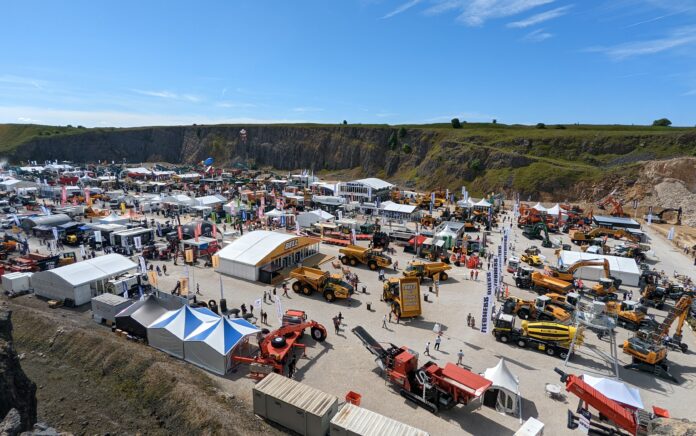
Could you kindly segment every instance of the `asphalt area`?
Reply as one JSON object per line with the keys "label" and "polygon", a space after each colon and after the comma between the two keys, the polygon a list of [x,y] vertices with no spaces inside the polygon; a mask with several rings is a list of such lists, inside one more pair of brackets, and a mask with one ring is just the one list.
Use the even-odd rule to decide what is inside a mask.
{"label": "asphalt area", "polygon": [[[485,284],[485,262],[478,281],[469,280],[470,269],[453,266],[448,280],[440,284],[439,298],[430,293],[428,302],[423,301],[421,318],[388,323],[387,328],[382,327],[383,316],[388,313],[387,304],[380,301],[381,287],[378,274],[364,267],[351,268],[359,277],[361,284],[354,298],[328,303],[319,295],[306,296],[289,291],[289,297],[279,296],[283,309],[300,309],[306,311],[309,317],[327,326],[328,338],[323,344],[307,339],[307,357],[299,360],[294,379],[337,396],[342,403],[349,390],[362,395],[361,406],[422,429],[433,435],[474,434],[498,435],[513,434],[520,426],[520,418],[504,415],[484,406],[461,406],[435,415],[406,400],[383,378],[373,357],[350,330],[361,325],[378,341],[408,347],[419,353],[420,366],[431,360],[442,366],[448,362],[456,363],[459,350],[464,350],[464,366],[477,373],[494,366],[502,356],[511,370],[519,378],[522,401],[522,419],[534,417],[545,423],[545,434],[572,434],[566,427],[567,410],[576,410],[578,400],[572,393],[553,400],[545,391],[546,383],[561,384],[553,368],[558,367],[569,373],[609,376],[613,373],[608,363],[597,356],[592,348],[609,354],[609,343],[588,332],[585,341],[565,367],[563,360],[530,350],[497,342],[491,334],[482,334],[479,330]],[[645,408],[650,411],[653,405],[668,409],[672,417],[689,418],[693,416],[692,400],[696,383],[696,366],[694,333],[686,326],[683,339],[691,348],[687,354],[671,350],[668,355],[672,372],[681,383],[675,384],[642,372],[620,369],[620,380],[640,389]],[[652,246],[658,258],[655,268],[693,275],[693,261],[655,232],[648,228]],[[223,293],[229,308],[253,305],[270,286],[223,276]],[[203,300],[220,299],[220,277],[212,268],[190,267],[191,289],[199,284]],[[224,389],[251,404],[251,391],[254,381],[248,378],[246,367],[242,366],[224,378],[210,374]],[[159,278],[159,288],[168,293],[185,273],[183,266],[167,262],[168,274]],[[530,245],[540,246],[540,241],[529,241],[513,226],[513,253],[519,254]],[[532,300],[537,294],[516,288],[507,271],[503,277],[512,295]],[[268,301],[262,307],[268,314],[269,325],[258,324],[271,329],[279,327],[275,306]],[[402,269],[413,257],[398,248],[394,257]],[[436,323],[441,325],[444,333],[440,350],[433,350],[436,335],[433,330]],[[339,335],[334,334],[332,319],[340,313],[344,316]],[[489,234],[490,246],[496,248],[502,237],[497,229]],[[621,344],[633,333],[617,327],[617,343]],[[338,247],[322,245],[321,251],[330,256],[338,256]],[[547,261],[555,263],[553,249],[540,248]],[[649,311],[659,322],[667,313],[650,307]],[[630,364],[630,357],[618,349],[620,365]],[[466,318],[470,312],[476,319],[476,328],[467,327]],[[430,357],[422,355],[427,341],[431,342]],[[425,280],[421,288],[422,293],[428,293],[429,281]],[[387,278],[402,273],[391,270],[385,270]],[[328,262],[322,268],[340,273]],[[635,301],[639,298],[638,289],[633,289]],[[361,293],[362,284],[367,287],[367,294]],[[561,235],[563,242],[569,243],[567,235]],[[165,262],[152,262],[161,266]],[[33,241],[32,250],[38,245]]]}

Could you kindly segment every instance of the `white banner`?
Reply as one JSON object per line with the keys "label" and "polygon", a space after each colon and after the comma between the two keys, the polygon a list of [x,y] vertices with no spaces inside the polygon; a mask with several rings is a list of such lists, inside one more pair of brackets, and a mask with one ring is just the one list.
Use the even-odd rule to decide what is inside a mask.
{"label": "white banner", "polygon": [[102,242],[102,236],[101,231],[97,230],[93,232],[95,233],[94,234],[95,242],[100,243]]}
{"label": "white banner", "polygon": [[86,251],[84,245],[85,244],[81,244],[79,248],[80,248],[80,253],[83,258],[86,257]]}
{"label": "white banner", "polygon": [[53,227],[52,230],[54,237],[54,238],[57,242],[58,238],[58,229],[55,227]]}
{"label": "white banner", "polygon": [[283,325],[282,324],[282,319],[283,315],[281,299],[279,295],[278,295],[274,298],[276,298],[275,303],[276,313],[279,324]]}
{"label": "white banner", "polygon": [[142,247],[142,240],[140,236],[137,236],[133,238],[133,240],[136,250],[140,250]]}
{"label": "white banner", "polygon": [[499,257],[493,257],[492,267],[493,269],[492,274],[493,272],[493,293],[495,294],[499,293],[498,292],[500,280]]}
{"label": "white banner", "polygon": [[486,274],[486,278],[487,284],[486,293],[483,298],[483,303],[481,319],[481,326],[480,333],[488,333],[488,329],[490,317],[490,314],[492,309],[491,305],[493,304],[493,279],[492,275],[489,270]]}
{"label": "white banner", "polygon": [[141,271],[144,275],[147,271],[146,264],[146,262],[143,256],[139,256],[139,262]]}
{"label": "white banner", "polygon": [[675,228],[673,227],[671,227],[668,233],[667,238],[669,240],[673,240],[675,236]]}

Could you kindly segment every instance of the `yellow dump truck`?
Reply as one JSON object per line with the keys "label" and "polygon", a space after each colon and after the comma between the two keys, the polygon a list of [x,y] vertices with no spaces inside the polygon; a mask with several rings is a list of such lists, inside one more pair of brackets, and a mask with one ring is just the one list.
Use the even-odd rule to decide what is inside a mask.
{"label": "yellow dump truck", "polygon": [[421,307],[421,297],[419,279],[415,277],[403,277],[401,278],[391,278],[384,283],[383,288],[383,300],[391,305],[391,311],[401,318],[415,317],[420,316],[422,312]]}
{"label": "yellow dump truck", "polygon": [[417,277],[421,279],[425,277],[433,280],[437,279],[440,281],[445,281],[449,277],[446,271],[450,270],[453,267],[443,262],[433,262],[411,261],[403,272],[404,277]]}
{"label": "yellow dump truck", "polygon": [[379,268],[386,268],[390,267],[392,263],[392,259],[381,251],[355,245],[349,245],[339,250],[339,258],[342,263],[348,265],[355,266],[359,263],[365,264],[373,271]]}
{"label": "yellow dump truck", "polygon": [[562,294],[566,294],[572,291],[573,287],[572,283],[567,282],[530,269],[531,268],[520,267],[516,273],[513,276],[517,287],[521,289],[528,289],[530,288],[539,293],[554,292]]}
{"label": "yellow dump truck", "polygon": [[352,285],[343,280],[340,275],[333,275],[328,272],[313,268],[305,267],[300,267],[290,271],[290,278],[296,279],[291,288],[296,292],[300,292],[306,295],[310,295],[314,292],[318,292],[322,294],[327,301],[332,302],[336,299],[343,299],[347,298],[354,293],[354,289]]}

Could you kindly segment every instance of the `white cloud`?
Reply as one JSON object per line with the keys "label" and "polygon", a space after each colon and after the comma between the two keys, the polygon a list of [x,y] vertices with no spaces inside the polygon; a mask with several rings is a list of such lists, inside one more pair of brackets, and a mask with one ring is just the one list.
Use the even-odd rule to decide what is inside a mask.
{"label": "white cloud", "polygon": [[0,75],[0,83],[3,83],[13,85],[17,85],[30,86],[38,89],[42,89],[47,83],[46,81],[37,79],[12,75]]}
{"label": "white cloud", "polygon": [[525,35],[524,39],[528,41],[537,42],[541,42],[550,38],[554,35],[548,32],[544,31],[544,29],[537,29]]}
{"label": "white cloud", "polygon": [[685,46],[696,44],[696,26],[678,29],[674,31],[667,37],[649,40],[629,42],[613,46],[603,47],[590,47],[587,51],[603,53],[616,60],[621,60],[633,57],[656,54]]}
{"label": "white cloud", "polygon": [[291,110],[294,112],[302,113],[311,112],[319,112],[324,111],[324,108],[312,107],[296,107]]}
{"label": "white cloud", "polygon": [[164,90],[162,91],[141,90],[137,89],[133,89],[132,91],[139,94],[147,96],[156,97],[165,99],[185,101],[196,103],[201,101],[201,98],[197,96],[189,94],[179,94]]}
{"label": "white cloud", "polygon": [[256,108],[257,106],[256,104],[250,103],[235,102],[229,101],[221,101],[223,102],[219,102],[215,105],[218,107],[225,108]]}
{"label": "white cloud", "polygon": [[479,26],[484,24],[487,20],[509,17],[531,10],[537,7],[552,3],[555,0],[435,0],[435,4],[426,10],[426,14],[438,14],[450,11],[458,11],[457,20],[469,26]]}
{"label": "white cloud", "polygon": [[27,117],[18,117],[17,120],[18,121],[21,123],[39,124],[40,122],[39,120]]}
{"label": "white cloud", "polygon": [[567,14],[568,10],[572,8],[572,5],[568,5],[540,13],[519,21],[513,22],[508,24],[508,27],[515,28],[524,28],[528,27],[547,21],[560,17]]}
{"label": "white cloud", "polygon": [[82,125],[90,127],[128,127],[174,125],[209,124],[263,124],[286,123],[301,123],[311,121],[306,119],[273,119],[242,117],[212,117],[194,114],[188,115],[178,115],[109,111],[97,111],[69,110],[19,106],[0,106],[0,122],[15,122],[21,119],[32,120],[23,122],[34,122],[39,119],[45,124],[54,125]]}
{"label": "white cloud", "polygon": [[398,116],[398,114],[397,113],[385,112],[378,112],[380,113],[376,113],[375,116],[381,118],[389,118]]}
{"label": "white cloud", "polygon": [[401,5],[395,9],[388,13],[381,18],[386,19],[387,19],[404,12],[420,3],[421,3],[422,0],[411,0]]}

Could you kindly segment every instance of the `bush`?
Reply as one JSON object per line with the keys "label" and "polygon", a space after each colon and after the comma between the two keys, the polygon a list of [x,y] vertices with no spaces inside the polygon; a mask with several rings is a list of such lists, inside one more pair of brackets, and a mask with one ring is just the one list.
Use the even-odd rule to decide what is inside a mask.
{"label": "bush", "polygon": [[347,123],[348,125],[347,120],[343,120],[342,124],[345,125],[347,125]]}
{"label": "bush", "polygon": [[400,138],[404,138],[406,136],[407,132],[405,128],[403,127],[401,127],[398,132],[398,134]]}
{"label": "bush", "polygon": [[538,123],[536,126],[537,129],[545,129],[546,127],[547,126],[543,123]]}
{"label": "bush", "polygon": [[452,127],[456,129],[461,128],[461,123],[459,119],[457,118],[453,118],[451,121],[451,123]]}
{"label": "bush", "polygon": [[472,160],[470,160],[468,165],[470,169],[474,170],[475,171],[479,171],[483,169],[483,166],[481,161],[477,158],[476,158]]}
{"label": "bush", "polygon": [[497,119],[493,119],[492,122],[492,124],[497,124]]}
{"label": "bush", "polygon": [[409,144],[403,144],[402,149],[402,151],[406,154],[410,154],[412,150]]}
{"label": "bush", "polygon": [[652,125],[653,126],[659,126],[666,127],[671,126],[672,122],[669,119],[665,118],[660,118],[662,119],[655,120]]}
{"label": "bush", "polygon": [[388,140],[388,145],[391,150],[394,150],[398,144],[397,138],[395,133],[393,132],[392,132]]}
{"label": "bush", "polygon": [[558,129],[565,129],[567,128],[563,125],[558,124],[560,125],[555,125],[555,127],[553,128]]}

